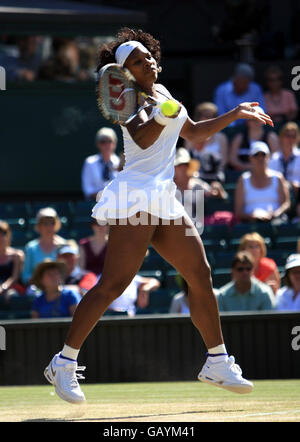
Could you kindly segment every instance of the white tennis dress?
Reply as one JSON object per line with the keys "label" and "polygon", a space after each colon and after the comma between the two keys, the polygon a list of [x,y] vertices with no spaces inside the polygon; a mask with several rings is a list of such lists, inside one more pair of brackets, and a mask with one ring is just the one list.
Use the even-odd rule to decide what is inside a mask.
{"label": "white tennis dress", "polygon": [[[92,211],[92,216],[99,221],[105,221],[112,219],[128,218],[140,211],[146,212],[162,219],[174,219],[182,217],[185,212],[183,205],[176,199],[175,194],[177,188],[173,180],[174,172],[174,162],[176,150],[176,144],[181,130],[187,118],[187,110],[182,106],[177,118],[171,119],[164,128],[156,141],[146,149],[140,148],[132,139],[126,127],[122,127],[124,143],[125,165],[123,169],[98,195],[97,202]],[[156,85],[156,89],[163,99],[172,98],[167,90],[161,85]],[[154,109],[149,117],[153,117]]]}

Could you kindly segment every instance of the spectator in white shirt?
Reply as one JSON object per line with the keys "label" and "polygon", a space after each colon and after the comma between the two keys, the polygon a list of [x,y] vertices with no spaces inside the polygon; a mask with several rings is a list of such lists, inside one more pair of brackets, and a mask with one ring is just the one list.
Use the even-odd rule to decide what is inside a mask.
{"label": "spectator in white shirt", "polygon": [[285,279],[285,286],[278,290],[276,296],[277,302],[276,306],[277,310],[289,310],[300,311],[300,254],[291,254],[287,259],[285,268],[286,272]]}
{"label": "spectator in white shirt", "polygon": [[287,122],[281,129],[279,134],[280,142],[280,151],[273,153],[269,162],[269,168],[273,170],[281,172],[290,185],[293,189],[296,195],[300,186],[300,151],[298,147],[300,139],[300,131],[298,125],[294,122]]}
{"label": "spectator in white shirt", "polygon": [[135,276],[129,285],[121,295],[111,303],[107,310],[108,314],[111,312],[122,312],[130,316],[135,316],[137,307],[141,309],[146,308],[149,303],[149,296],[152,290],[157,290],[160,286],[160,282],[158,279],[150,277],[144,277],[139,275],[135,275]]}
{"label": "spectator in white shirt", "polygon": [[82,190],[86,199],[95,200],[98,192],[104,189],[104,188],[111,180],[115,178],[118,172],[120,163],[120,159],[115,153],[117,142],[117,135],[113,129],[104,127],[97,132],[96,137],[96,145],[99,151],[99,153],[88,157],[85,159],[82,170]]}

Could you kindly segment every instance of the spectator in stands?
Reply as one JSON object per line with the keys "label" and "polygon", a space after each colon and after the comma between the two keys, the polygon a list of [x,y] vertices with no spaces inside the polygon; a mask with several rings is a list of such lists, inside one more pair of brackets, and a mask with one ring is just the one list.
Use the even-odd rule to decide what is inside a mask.
{"label": "spectator in stands", "polygon": [[50,207],[46,207],[39,210],[36,217],[36,223],[35,230],[39,233],[39,238],[30,241],[25,247],[25,259],[24,266],[21,277],[24,284],[28,284],[31,277],[36,266],[47,258],[54,260],[56,259],[58,247],[65,244],[66,240],[58,235],[57,234],[61,227],[61,223],[56,211]]}
{"label": "spectator in stands", "polygon": [[[193,218],[193,213],[197,213],[196,207],[198,203],[200,205],[203,194],[195,192],[198,190],[203,190],[205,198],[217,198],[226,199],[228,196],[220,182],[215,181],[210,184],[193,175],[194,170],[190,155],[187,149],[181,147],[177,149],[174,165],[175,165],[175,169],[174,180],[177,186],[177,191],[176,196],[179,200],[183,199],[184,205],[189,215]],[[192,190],[192,193],[184,192],[188,190]]]}
{"label": "spectator in stands", "polygon": [[51,80],[67,82],[73,82],[77,80],[81,80],[80,59],[80,51],[78,45],[72,39],[64,38],[55,38],[52,43],[52,54],[41,66],[39,70],[39,79],[44,80]]}
{"label": "spectator in stands", "polygon": [[265,77],[266,91],[264,96],[266,105],[266,112],[272,119],[275,124],[282,123],[296,119],[298,114],[298,106],[294,91],[286,89],[282,87],[283,73],[280,67],[274,65],[267,68],[265,72]]}
{"label": "spectator in stands", "polygon": [[287,182],[280,173],[273,171],[268,168],[269,154],[269,150],[267,145],[261,141],[257,141],[252,143],[250,151],[250,159],[252,167],[251,171],[244,172],[239,178],[237,184],[235,194],[235,216],[242,221],[259,221],[268,222],[276,219],[278,222],[286,220],[286,212],[290,206],[290,201]]}
{"label": "spectator in stands", "polygon": [[82,189],[86,199],[95,200],[99,191],[103,190],[106,185],[117,175],[120,161],[118,156],[115,153],[117,142],[117,136],[114,130],[110,128],[104,127],[97,132],[96,137],[96,145],[100,153],[88,157],[85,159],[82,170]]}
{"label": "spectator in stands", "polygon": [[[194,145],[189,142],[185,142],[185,146],[189,151],[192,160],[196,160],[199,161],[200,165],[198,172],[199,174],[199,178],[204,180],[209,183],[216,181],[225,182],[225,176],[224,171],[227,165],[228,159],[228,141],[226,136],[223,132],[219,132],[207,139]],[[194,114],[194,121],[199,121],[208,120],[214,118],[218,115],[218,108],[214,103],[204,102],[196,106]]]}
{"label": "spectator in stands", "polygon": [[24,293],[24,287],[20,283],[20,277],[24,259],[24,254],[22,250],[15,249],[11,247],[11,231],[8,223],[4,221],[0,220],[0,296],[8,300],[9,296],[13,294],[19,294]]}
{"label": "spectator in stands", "polygon": [[296,196],[300,188],[300,150],[298,147],[300,140],[300,131],[298,125],[294,122],[288,122],[283,125],[279,133],[280,145],[280,150],[272,154],[269,164],[270,169],[281,172],[293,190]]}
{"label": "spectator in stands", "polygon": [[[251,143],[255,141],[262,141],[266,143],[272,153],[279,150],[279,139],[277,134],[262,123],[258,121],[248,120],[235,135],[232,140],[230,148],[229,163],[232,168],[237,171],[251,170],[251,163],[249,158],[249,154]],[[257,107],[262,111],[263,108]]]}
{"label": "spectator in stands", "polygon": [[107,314],[115,312],[122,312],[130,316],[135,316],[137,309],[143,309],[147,307],[149,303],[149,296],[152,291],[158,289],[160,286],[160,281],[154,278],[143,277],[139,275],[136,275],[130,284],[125,290],[120,297],[114,300],[110,305],[107,311]]}
{"label": "spectator in stands", "polygon": [[232,281],[219,289],[217,296],[219,311],[244,311],[269,310],[273,309],[274,301],[274,296],[270,287],[256,279],[253,275],[254,267],[254,260],[251,254],[246,251],[239,251],[233,259],[231,268],[232,274]]}
{"label": "spectator in stands", "polygon": [[[233,77],[227,81],[219,85],[216,89],[214,95],[214,102],[217,106],[220,115],[227,112],[238,105],[243,102],[258,102],[263,109],[265,109],[264,97],[262,89],[257,83],[253,81],[254,77],[254,70],[249,64],[241,63],[236,66],[233,75]],[[229,125],[233,127],[237,125],[244,124],[244,120],[239,119]]]}
{"label": "spectator in stands", "polygon": [[260,234],[256,232],[252,232],[244,235],[240,240],[239,251],[246,251],[250,252],[254,260],[254,275],[257,279],[266,284],[272,288],[274,295],[280,287],[281,283],[280,275],[276,264],[274,260],[266,256],[267,252],[266,245],[264,239]]}
{"label": "spectator in stands", "polygon": [[93,235],[87,238],[84,238],[79,241],[79,251],[80,256],[79,260],[79,264],[81,268],[99,275],[102,273],[106,251],[106,249],[108,238],[108,225],[99,225],[95,218],[91,218],[91,226],[93,231]]}
{"label": "spectator in stands", "polygon": [[67,270],[66,276],[64,280],[64,284],[66,288],[73,288],[79,292],[82,296],[97,283],[97,277],[94,272],[89,272],[80,268],[78,264],[79,256],[78,248],[73,244],[68,244],[61,247],[58,251],[57,256],[57,260],[62,261],[66,264]]}
{"label": "spectator in stands", "polygon": [[81,299],[79,292],[64,287],[63,282],[67,271],[65,262],[52,261],[48,259],[41,263],[36,267],[31,282],[42,291],[33,301],[32,314],[32,318],[44,318],[67,317],[73,316],[76,308]]}
{"label": "spectator in stands", "polygon": [[291,310],[300,311],[300,254],[291,254],[287,259],[285,267],[286,272],[285,277],[285,286],[279,289],[277,293],[277,302],[276,306],[277,310]]}
{"label": "spectator in stands", "polygon": [[42,57],[39,48],[41,42],[41,38],[37,36],[22,36],[17,38],[17,56],[4,54],[0,58],[0,65],[5,67],[8,81],[27,81],[32,82],[36,77],[41,63]]}
{"label": "spectator in stands", "polygon": [[172,300],[171,305],[169,311],[169,313],[173,313],[190,314],[190,311],[188,297],[188,286],[185,280],[180,276],[182,275],[177,275],[178,284],[180,285],[182,289],[179,293],[175,294]]}

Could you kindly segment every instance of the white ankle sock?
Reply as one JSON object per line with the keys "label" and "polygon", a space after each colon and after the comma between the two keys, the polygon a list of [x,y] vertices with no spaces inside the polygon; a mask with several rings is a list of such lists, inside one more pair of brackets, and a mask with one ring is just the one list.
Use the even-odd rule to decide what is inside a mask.
{"label": "white ankle sock", "polygon": [[80,350],[79,349],[75,349],[65,344],[62,351],[60,353],[63,358],[67,358],[76,361]]}
{"label": "white ankle sock", "polygon": [[217,346],[209,349],[208,348],[208,353],[207,355],[212,363],[215,363],[229,359],[228,358],[228,357],[226,349],[225,344],[221,344]]}

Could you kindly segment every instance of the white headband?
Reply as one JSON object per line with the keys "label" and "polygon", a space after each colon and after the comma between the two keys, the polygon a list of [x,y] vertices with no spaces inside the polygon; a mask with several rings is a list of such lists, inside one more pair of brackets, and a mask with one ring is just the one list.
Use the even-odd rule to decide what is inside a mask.
{"label": "white headband", "polygon": [[134,49],[138,48],[144,51],[148,51],[143,44],[137,41],[131,40],[133,41],[128,41],[120,45],[117,49],[115,55],[116,62],[122,66],[124,66],[124,64],[126,60],[130,54]]}

